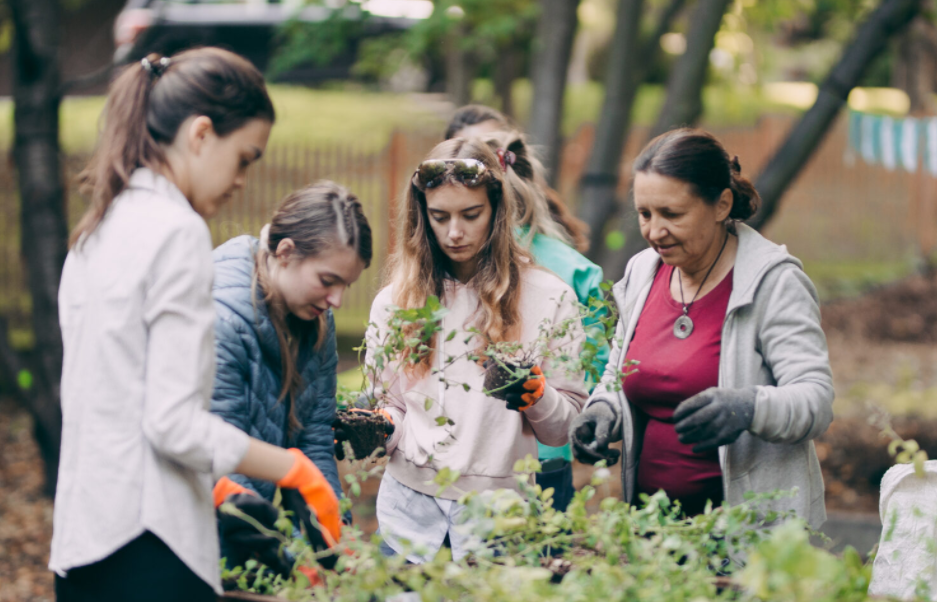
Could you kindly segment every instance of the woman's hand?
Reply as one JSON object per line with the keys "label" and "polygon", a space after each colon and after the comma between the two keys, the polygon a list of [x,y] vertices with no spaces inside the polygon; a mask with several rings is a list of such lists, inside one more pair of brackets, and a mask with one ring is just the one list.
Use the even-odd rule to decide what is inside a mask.
{"label": "woman's hand", "polygon": [[682,444],[698,444],[693,447],[693,453],[702,453],[736,441],[741,434],[750,427],[753,421],[757,388],[732,389],[712,387],[682,402],[676,409],[672,418],[676,422],[675,429]]}
{"label": "woman's hand", "polygon": [[[507,402],[507,408],[514,411],[523,412],[534,406],[543,397],[546,387],[546,380],[542,370],[539,366],[532,366],[530,370],[529,378],[517,381],[509,385],[492,392],[491,396]],[[492,360],[487,360],[485,366],[487,370]]]}
{"label": "woman's hand", "polygon": [[613,406],[602,398],[589,405],[571,424],[569,434],[573,454],[578,461],[588,464],[594,464],[604,459],[609,467],[618,462],[621,453],[617,450],[608,448],[619,420],[617,412]]}
{"label": "woman's hand", "polygon": [[[342,421],[338,417],[333,421],[332,426],[334,433],[334,453],[337,460],[341,461],[345,459],[344,442],[349,441],[349,436],[345,431]],[[395,431],[395,425],[389,413],[380,409],[372,410],[358,407],[346,410],[349,412],[361,413],[363,415],[374,415],[379,416],[383,419],[384,425],[384,438],[385,442]]]}
{"label": "woman's hand", "polygon": [[[331,548],[341,537],[341,518],[337,496],[322,473],[309,458],[296,448],[286,449],[294,458],[294,464],[287,474],[275,483],[283,490],[296,489],[305,504],[314,514],[322,529],[307,527],[307,535],[315,548],[316,540],[320,535],[326,547]],[[286,505],[287,491],[283,491],[284,505]],[[289,510],[297,511],[297,507],[290,507]]]}
{"label": "woman's hand", "polygon": [[[219,509],[218,514],[220,535],[231,548],[231,552],[237,557],[228,559],[231,565],[238,566],[251,557],[255,557],[266,566],[285,578],[289,577],[293,567],[293,561],[288,555],[280,553],[280,539],[258,531],[252,524],[235,514],[230,514]],[[221,503],[230,503],[240,512],[254,519],[270,531],[276,531],[276,524],[279,514],[278,510],[269,502],[244,488],[242,493],[228,494]]]}

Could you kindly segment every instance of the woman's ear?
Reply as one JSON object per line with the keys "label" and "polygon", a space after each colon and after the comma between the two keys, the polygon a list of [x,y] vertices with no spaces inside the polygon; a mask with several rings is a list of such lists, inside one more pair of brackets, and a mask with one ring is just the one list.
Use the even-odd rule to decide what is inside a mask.
{"label": "woman's ear", "polygon": [[721,223],[728,219],[732,209],[734,201],[734,197],[730,188],[726,188],[722,193],[716,204],[716,221]]}
{"label": "woman's ear", "polygon": [[187,137],[187,142],[190,150],[195,156],[199,155],[204,147],[205,142],[208,136],[214,134],[213,124],[209,117],[203,115],[194,118],[189,125],[186,131]]}
{"label": "woman's ear", "polygon": [[296,249],[295,244],[290,238],[284,238],[278,243],[275,254],[278,262],[284,266],[288,263]]}

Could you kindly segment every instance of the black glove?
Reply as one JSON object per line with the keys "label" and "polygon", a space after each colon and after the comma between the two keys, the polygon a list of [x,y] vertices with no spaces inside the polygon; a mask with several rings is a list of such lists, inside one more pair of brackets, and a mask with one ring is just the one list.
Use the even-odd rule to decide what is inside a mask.
{"label": "black glove", "polygon": [[[301,525],[313,550],[318,553],[330,550],[329,546],[318,527],[312,523],[312,513],[305,499],[297,489],[281,488],[281,503],[284,509],[293,512],[294,519]],[[338,555],[333,552],[318,558],[318,563],[328,570],[333,569],[338,559]]]}
{"label": "black glove", "polygon": [[[249,523],[237,516],[223,512],[219,507],[218,514],[220,536],[231,549],[233,558],[228,558],[229,566],[242,566],[247,559],[254,557],[269,568],[284,577],[289,577],[294,563],[280,552],[280,540],[262,533]],[[278,511],[272,504],[259,496],[246,493],[229,495],[225,500],[226,503],[232,503],[237,509],[256,520],[267,529],[276,530],[275,524],[278,517]]]}
{"label": "black glove", "polygon": [[673,415],[673,419],[676,423],[675,428],[681,443],[688,444],[697,443],[693,448],[693,453],[701,453],[732,443],[746,430],[751,426],[754,414],[757,388],[732,389],[712,387],[680,403]]}
{"label": "black glove", "polygon": [[574,419],[570,427],[569,436],[573,453],[576,459],[582,463],[593,464],[604,459],[609,467],[616,464],[621,455],[620,451],[608,448],[616,429],[621,427],[618,413],[614,407],[603,398],[592,403],[578,416]]}
{"label": "black glove", "polygon": [[[344,442],[349,440],[349,435],[345,432],[344,423],[337,417],[332,424],[334,435],[334,454],[337,460],[341,461],[345,460]],[[381,410],[376,410],[364,409],[355,407],[347,410],[349,412],[359,412],[378,415],[382,417],[384,421],[384,427],[385,441],[395,432],[395,426],[387,413]]]}

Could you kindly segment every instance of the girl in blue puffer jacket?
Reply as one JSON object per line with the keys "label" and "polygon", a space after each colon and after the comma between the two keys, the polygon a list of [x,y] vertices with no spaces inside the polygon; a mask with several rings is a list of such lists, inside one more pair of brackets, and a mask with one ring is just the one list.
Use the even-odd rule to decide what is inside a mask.
{"label": "girl in blue puffer jacket", "polygon": [[[357,280],[372,258],[372,234],[359,200],[346,189],[331,182],[319,182],[287,195],[258,239],[244,235],[220,245],[213,253],[215,272],[213,295],[217,315],[215,324],[217,369],[210,411],[254,437],[277,446],[298,448],[319,468],[339,497],[342,493],[334,453],[332,424],[336,410],[336,333],[331,309],[340,307],[345,290]],[[242,503],[247,513],[269,513],[275,489],[270,483],[232,474],[227,498]],[[256,552],[263,561],[264,550],[256,548],[256,537],[250,540],[254,548],[238,545],[236,534],[226,533],[226,521],[221,517],[222,555],[227,557],[229,566],[236,566]]]}

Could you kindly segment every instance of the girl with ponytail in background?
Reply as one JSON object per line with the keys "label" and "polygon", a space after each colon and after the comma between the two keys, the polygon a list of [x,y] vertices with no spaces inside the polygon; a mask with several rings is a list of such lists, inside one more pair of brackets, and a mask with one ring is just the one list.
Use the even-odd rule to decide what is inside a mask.
{"label": "girl with ponytail in background", "polygon": [[112,84],[103,118],[103,129],[93,160],[79,178],[91,204],[73,233],[59,291],[59,309],[64,351],[61,397],[63,417],[62,449],[55,504],[50,568],[56,572],[56,596],[61,601],[213,601],[221,589],[213,490],[214,481],[233,471],[292,490],[311,505],[328,543],[340,537],[339,503],[322,472],[299,450],[285,450],[253,438],[209,412],[214,370],[211,239],[206,222],[244,183],[248,167],[263,155],[275,114],[261,74],[243,58],[221,49],[203,48],[163,58],[153,55],[126,68]]}
{"label": "girl with ponytail in background", "polygon": [[[521,246],[528,250],[537,264],[553,272],[574,290],[578,303],[588,306],[590,298],[603,299],[600,285],[603,279],[603,270],[570,246],[569,234],[562,223],[554,219],[547,196],[549,189],[543,177],[544,168],[528,146],[522,134],[516,131],[495,131],[481,137],[499,158],[504,170],[506,185],[512,190],[517,201],[517,235]],[[554,488],[553,505],[557,510],[565,511],[575,492],[573,481],[572,456],[570,446],[552,447],[540,443],[537,448],[542,470],[537,476],[537,482],[543,489]],[[596,357],[595,369],[598,374],[603,373],[608,356],[607,346],[603,346]]]}

